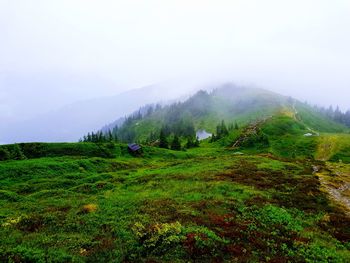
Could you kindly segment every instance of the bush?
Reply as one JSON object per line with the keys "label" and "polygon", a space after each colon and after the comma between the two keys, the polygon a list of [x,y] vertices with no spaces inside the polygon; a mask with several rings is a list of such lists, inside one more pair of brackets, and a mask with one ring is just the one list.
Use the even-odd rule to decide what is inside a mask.
{"label": "bush", "polygon": [[281,226],[286,229],[289,230],[295,231],[299,231],[303,230],[303,228],[300,220],[283,208],[272,205],[267,205],[262,208],[254,212],[253,211],[253,215],[257,221],[267,226],[276,225]]}
{"label": "bush", "polygon": [[183,239],[184,241],[184,236],[182,233],[182,227],[179,222],[171,223],[159,223],[146,227],[141,223],[137,222],[139,223],[135,223],[132,229],[138,241],[142,248],[142,253],[145,254],[162,255],[166,252],[180,244]]}
{"label": "bush", "polygon": [[21,148],[20,145],[16,144],[11,144],[13,145],[6,145],[0,146],[0,161],[9,160],[21,160],[26,159],[26,157]]}
{"label": "bush", "polygon": [[298,247],[296,255],[303,258],[301,261],[310,262],[323,262],[325,263],[330,262],[346,262],[344,258],[333,248],[330,248],[316,244],[312,244],[308,246],[302,245]]}
{"label": "bush", "polygon": [[269,147],[269,139],[267,135],[260,131],[256,132],[258,133],[252,134],[243,141],[241,146],[246,147]]}
{"label": "bush", "polygon": [[217,235],[211,230],[203,226],[192,226],[194,227],[189,227],[185,229],[186,238],[185,245],[191,257],[198,258],[204,256],[216,257],[222,252],[223,248],[229,242],[222,238]]}
{"label": "bush", "polygon": [[9,160],[10,158],[10,154],[8,150],[6,148],[2,147],[0,149],[0,161]]}

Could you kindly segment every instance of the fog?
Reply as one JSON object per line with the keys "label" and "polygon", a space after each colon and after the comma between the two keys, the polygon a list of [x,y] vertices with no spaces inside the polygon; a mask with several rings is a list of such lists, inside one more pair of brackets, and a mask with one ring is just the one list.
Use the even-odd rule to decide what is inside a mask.
{"label": "fog", "polygon": [[[158,0],[139,1],[48,0],[0,0],[0,121],[1,125],[0,142],[31,140],[22,133],[25,126],[28,132],[42,122],[47,128],[50,124],[43,122],[53,116],[59,118],[72,112],[61,110],[80,102],[98,98],[106,98],[147,86],[157,87],[154,100],[168,100],[185,94],[197,88],[215,83],[231,81],[240,84],[258,86],[321,105],[338,105],[344,110],[350,108],[349,96],[350,92],[350,0],[295,0],[291,1],[271,0],[217,0],[213,1],[199,0]],[[115,119],[140,106],[124,100],[119,106],[127,105],[128,109],[118,108],[115,113]],[[138,103],[149,103],[153,98],[137,98]],[[100,123],[94,122],[84,128],[97,127]],[[81,122],[90,117],[79,114]],[[98,118],[102,123],[112,118]],[[145,96],[141,93],[131,93],[135,96]]]}

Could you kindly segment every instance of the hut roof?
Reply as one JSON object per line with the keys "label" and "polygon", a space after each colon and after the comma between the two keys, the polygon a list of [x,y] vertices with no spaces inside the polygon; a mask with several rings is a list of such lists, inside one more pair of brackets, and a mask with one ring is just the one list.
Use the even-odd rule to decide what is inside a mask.
{"label": "hut roof", "polygon": [[135,152],[141,149],[141,146],[135,143],[130,143],[132,144],[128,144],[128,148],[132,151]]}

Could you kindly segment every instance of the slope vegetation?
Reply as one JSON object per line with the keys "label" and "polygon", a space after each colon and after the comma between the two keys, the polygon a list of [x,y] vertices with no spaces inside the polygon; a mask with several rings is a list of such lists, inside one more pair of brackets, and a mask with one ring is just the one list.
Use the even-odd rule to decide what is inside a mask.
{"label": "slope vegetation", "polygon": [[318,179],[312,173],[311,162],[304,160],[282,159],[272,155],[251,153],[236,155],[230,150],[221,147],[219,142],[211,143],[204,141],[200,147],[186,151],[174,151],[144,146],[143,156],[135,157],[129,154],[123,144],[115,144],[112,157],[87,156],[85,148],[92,147],[87,143],[71,144],[69,148],[80,149],[80,153],[64,154],[67,148],[65,144],[45,145],[57,149],[55,156],[47,153],[33,159],[0,161],[0,236],[0,258],[2,262],[175,262],[220,262],[227,261],[250,262],[316,262],[320,261],[335,262],[349,262],[350,221],[346,214],[327,198],[327,193],[322,191]]}
{"label": "slope vegetation", "polygon": [[120,140],[127,142],[135,141],[144,142],[155,140],[162,127],[166,127],[170,133],[175,133],[179,136],[188,136],[190,130],[205,130],[211,133],[216,133],[216,126],[223,119],[227,124],[238,123],[241,127],[253,122],[266,119],[276,115],[284,115],[295,119],[299,123],[305,126],[305,130],[321,132],[343,132],[349,130],[343,125],[335,122],[318,112],[308,105],[272,92],[261,89],[236,87],[232,85],[225,85],[208,93],[204,91],[200,91],[182,103],[177,103],[163,107],[152,107],[143,112],[138,112],[126,119],[123,125],[115,129],[115,135]]}

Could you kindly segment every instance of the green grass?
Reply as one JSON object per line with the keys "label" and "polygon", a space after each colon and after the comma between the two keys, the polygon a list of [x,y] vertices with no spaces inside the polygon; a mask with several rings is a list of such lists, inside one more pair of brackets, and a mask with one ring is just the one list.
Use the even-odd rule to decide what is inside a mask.
{"label": "green grass", "polygon": [[298,112],[297,117],[297,118],[301,120],[304,124],[313,129],[320,132],[348,132],[349,128],[343,125],[333,121],[321,115],[317,112],[316,112],[309,106],[301,103],[297,103],[296,108]]}
{"label": "green grass", "polygon": [[337,161],[335,162],[341,161],[346,163],[350,163],[350,134],[322,134],[319,139],[319,141],[316,154],[316,158],[321,160],[328,161],[326,160]]}
{"label": "green grass", "polygon": [[[270,154],[254,154],[234,155],[231,150],[227,150],[219,143],[203,142],[199,148],[179,152],[144,146],[144,156],[134,157],[127,153],[126,146],[121,144],[111,147],[114,158],[105,158],[91,154],[91,144],[63,144],[43,145],[48,149],[56,149],[54,154],[23,160],[0,161],[0,262],[11,262],[190,262],[195,260],[204,262],[236,260],[240,262],[287,261],[294,262],[307,261],[348,262],[350,258],[349,248],[350,232],[350,222],[342,212],[332,205],[320,188],[318,180],[312,174],[310,161],[286,159]],[[68,154],[65,149],[78,149],[82,151]],[[277,142],[272,148],[277,149]]]}
{"label": "green grass", "polygon": [[127,149],[126,146],[117,145],[110,143],[99,144],[91,143],[24,143],[19,144],[7,145],[0,145],[0,161],[5,160],[13,160],[28,159],[46,157],[74,156],[95,157],[112,158],[127,153]]}

